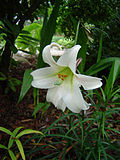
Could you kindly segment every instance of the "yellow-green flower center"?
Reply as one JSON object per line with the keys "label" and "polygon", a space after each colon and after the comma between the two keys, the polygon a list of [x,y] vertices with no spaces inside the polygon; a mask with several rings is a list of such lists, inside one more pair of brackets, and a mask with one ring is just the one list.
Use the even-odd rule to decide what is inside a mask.
{"label": "yellow-green flower center", "polygon": [[61,85],[64,81],[70,81],[70,83],[72,83],[73,75],[72,70],[71,72],[70,68],[66,67],[65,68],[57,73],[58,80],[53,84],[57,85]]}

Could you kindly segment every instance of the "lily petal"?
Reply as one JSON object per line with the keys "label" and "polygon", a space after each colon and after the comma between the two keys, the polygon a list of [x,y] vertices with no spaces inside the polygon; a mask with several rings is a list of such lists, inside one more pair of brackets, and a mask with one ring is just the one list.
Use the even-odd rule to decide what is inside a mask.
{"label": "lily petal", "polygon": [[52,102],[55,106],[58,106],[61,99],[65,91],[63,87],[63,85],[59,85],[61,86],[57,86],[53,88],[48,89],[47,96],[46,98],[48,102]]}
{"label": "lily petal", "polygon": [[51,51],[52,56],[62,56],[64,54],[65,50],[59,50],[56,48],[51,48],[50,53]]}
{"label": "lily petal", "polygon": [[88,76],[80,74],[77,74],[79,86],[81,86],[82,85],[85,90],[89,90],[98,88],[102,86],[102,82],[101,81],[102,79],[96,77]]}
{"label": "lily petal", "polygon": [[66,104],[64,103],[63,98],[61,98],[57,106],[56,105],[57,109],[60,109],[64,112],[66,108]]}
{"label": "lily petal", "polygon": [[64,102],[71,111],[75,113],[79,113],[81,110],[85,110],[89,109],[90,104],[89,104],[84,100],[79,88],[77,81],[78,80],[74,77],[73,81],[73,85],[71,89],[70,87],[68,88],[67,89],[67,95],[63,97]]}
{"label": "lily petal", "polygon": [[47,88],[51,88],[55,86],[54,83],[58,78],[57,77],[57,72],[58,72],[57,68],[53,67],[55,68],[51,67],[48,67],[44,68],[38,69],[32,72],[31,74],[33,77],[32,86],[36,88],[47,89]]}
{"label": "lily petal", "polygon": [[62,66],[69,66],[70,68],[73,72],[74,73],[75,73],[76,67],[76,61],[78,52],[81,47],[80,45],[76,45],[70,49],[66,49],[64,54],[58,59],[57,64],[61,65]]}
{"label": "lily petal", "polygon": [[46,98],[47,101],[53,103],[54,104],[56,108],[61,109],[64,113],[66,106],[66,105],[63,100],[62,97],[64,95],[62,95],[64,91],[62,87],[57,86],[57,87],[52,88],[48,89],[47,95]]}
{"label": "lily petal", "polygon": [[53,60],[52,54],[50,50],[51,50],[52,45],[47,45],[43,50],[42,57],[43,55],[43,61],[51,66],[58,66],[54,59]]}
{"label": "lily petal", "polygon": [[52,102],[56,107],[64,111],[66,107],[70,109],[73,112],[78,113],[82,110],[87,110],[89,108],[89,104],[87,104],[83,98],[78,85],[77,83],[77,79],[75,77],[73,84],[72,88],[71,89],[71,84],[65,83],[63,83],[63,85],[48,89],[47,96],[47,100],[48,102]]}

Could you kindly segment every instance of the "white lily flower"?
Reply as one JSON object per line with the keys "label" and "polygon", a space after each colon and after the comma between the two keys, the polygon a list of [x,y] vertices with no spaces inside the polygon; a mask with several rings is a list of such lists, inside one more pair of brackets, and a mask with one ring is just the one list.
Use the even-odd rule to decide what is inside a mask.
{"label": "white lily flower", "polygon": [[82,110],[86,110],[89,108],[90,104],[89,104],[84,100],[80,90],[81,85],[85,90],[88,90],[95,89],[101,87],[102,83],[100,78],[93,77],[80,74],[76,74],[76,60],[79,49],[81,48],[80,45],[76,45],[70,49],[65,50],[63,55],[59,58],[57,62],[53,59],[51,51],[52,44],[50,44],[45,47],[43,51],[43,58],[44,62],[50,65],[50,67],[41,68],[34,71],[30,74],[33,76],[32,86],[36,88],[47,89],[48,89],[47,96],[46,98],[48,102],[52,102],[55,106],[63,111],[65,111],[66,107],[70,109],[73,112],[78,113]]}

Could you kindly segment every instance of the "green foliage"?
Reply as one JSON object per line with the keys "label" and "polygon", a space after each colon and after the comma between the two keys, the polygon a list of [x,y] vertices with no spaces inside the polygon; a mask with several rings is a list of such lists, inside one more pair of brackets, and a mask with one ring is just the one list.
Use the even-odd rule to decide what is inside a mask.
{"label": "green foliage", "polygon": [[55,42],[59,44],[64,48],[70,48],[74,46],[75,42],[72,38],[67,38],[63,36],[59,36],[55,35],[54,37],[53,35],[52,42]]}
{"label": "green foliage", "polygon": [[36,53],[37,49],[38,51],[40,40],[40,34],[42,26],[43,25],[38,24],[40,23],[35,22],[33,23],[29,24],[31,25],[24,26],[23,30],[22,31],[19,35],[16,40],[16,44],[18,49],[23,51],[27,51],[25,50],[28,49],[27,53],[37,54]]}
{"label": "green foliage", "polygon": [[0,131],[4,132],[5,133],[10,135],[9,141],[8,143],[8,147],[4,146],[5,145],[0,144],[0,148],[3,149],[7,150],[12,160],[17,160],[17,159],[15,155],[11,149],[13,145],[14,141],[15,142],[18,148],[23,160],[27,159],[25,158],[25,154],[24,151],[21,141],[19,139],[21,136],[29,134],[39,134],[43,135],[43,134],[42,132],[30,129],[26,129],[22,131],[19,133],[18,132],[24,127],[19,127],[17,128],[12,132],[7,129],[3,127],[0,127]]}
{"label": "green foliage", "polygon": [[5,91],[7,94],[10,88],[13,92],[16,92],[16,86],[17,86],[21,84],[21,81],[15,78],[11,77],[7,78],[6,75],[1,72],[0,73],[0,81],[7,81],[7,85],[8,84],[6,89],[5,90]]}
{"label": "green foliage", "polygon": [[32,77],[30,74],[32,71],[33,70],[28,70],[30,69],[26,70],[23,77],[23,81],[21,90],[18,102],[19,103],[23,98],[30,88],[31,87]]}
{"label": "green foliage", "polygon": [[[39,7],[41,8],[45,5],[47,5],[47,2],[44,0],[43,1],[37,0],[20,0],[14,1],[16,0],[10,1],[6,1],[6,0],[4,1],[0,1],[0,39],[2,39],[2,41],[0,43],[2,48],[0,48],[0,72],[1,72],[6,75],[7,79],[9,78],[8,75],[10,74],[8,74],[10,70],[12,53],[16,53],[18,51],[15,45],[15,41],[18,35],[21,33],[21,37],[28,41],[29,41],[29,45],[32,40],[31,47],[32,53],[35,53],[35,48],[32,44],[36,45],[36,43],[38,44],[36,39],[37,38],[32,38],[27,35],[23,34],[22,30],[26,21],[29,20],[33,21],[36,16],[37,12],[35,12]],[[5,82],[3,82],[5,87],[4,87],[3,91],[7,86],[6,80]],[[36,31],[35,37],[37,36],[38,37],[39,32]],[[3,92],[5,92],[4,90]],[[12,88],[13,90],[13,87]]]}
{"label": "green foliage", "polygon": [[43,26],[41,31],[41,35],[40,48],[39,50],[40,54],[39,54],[37,67],[39,68],[45,66],[45,65],[42,59],[42,54],[43,48],[47,45],[51,43],[53,35],[54,35],[56,28],[56,22],[60,6],[60,5],[62,1],[63,0],[56,0],[53,7],[52,11],[49,18],[48,17],[48,9],[46,6],[46,10],[44,18]]}
{"label": "green foliage", "polygon": [[99,47],[97,60],[97,64],[101,59],[102,53],[102,43],[103,35],[101,34],[100,38]]}
{"label": "green foliage", "polygon": [[34,111],[32,115],[33,116],[37,117],[36,116],[36,114],[40,111],[38,110],[42,109],[41,118],[42,119],[44,115],[44,114],[48,109],[50,106],[50,104],[46,102],[44,103],[39,103],[34,107]]}
{"label": "green foliage", "polygon": [[97,63],[93,64],[90,68],[85,71],[85,74],[88,75],[93,75],[105,69],[106,68],[107,68],[112,65],[113,62],[119,58],[116,57],[108,57],[110,58],[102,59]]}
{"label": "green foliage", "polygon": [[[79,73],[83,73],[86,62],[86,58],[87,46],[87,39],[88,41],[87,36],[85,30],[83,27],[84,26],[79,25],[78,27],[78,35],[76,40],[76,44],[80,44],[81,48],[78,54],[78,57],[83,59],[82,60],[82,61],[78,67],[78,70],[81,72]],[[79,22],[77,23],[79,24]]]}
{"label": "green foliage", "polygon": [[[47,128],[43,130],[45,135],[44,139],[41,137],[38,141],[38,146],[39,144],[40,140],[43,145],[39,147],[34,148],[34,151],[28,153],[32,156],[36,151],[42,152],[44,149],[48,155],[44,154],[41,158],[40,156],[39,159],[53,159],[53,158],[57,159],[61,158],[62,159],[73,159],[78,160],[77,159],[81,160],[86,159],[93,159],[97,160],[104,159],[112,159],[114,160],[120,156],[118,155],[120,150],[117,145],[112,143],[112,136],[117,137],[120,133],[118,130],[117,130],[111,127],[109,127],[109,123],[107,121],[112,118],[111,117],[114,113],[118,113],[119,108],[112,107],[111,109],[107,110],[102,110],[102,103],[97,104],[97,105],[93,102],[94,109],[93,113],[89,115],[88,111],[87,114],[82,113],[82,116],[81,114],[69,113],[64,114],[61,116]],[[111,154],[110,149],[113,153],[115,151],[116,154]],[[38,137],[35,138],[38,139]]]}
{"label": "green foliage", "polygon": [[113,63],[110,71],[109,76],[106,83],[105,89],[105,93],[107,97],[108,101],[110,99],[112,94],[113,86],[116,80],[120,75],[120,58],[117,58]]}

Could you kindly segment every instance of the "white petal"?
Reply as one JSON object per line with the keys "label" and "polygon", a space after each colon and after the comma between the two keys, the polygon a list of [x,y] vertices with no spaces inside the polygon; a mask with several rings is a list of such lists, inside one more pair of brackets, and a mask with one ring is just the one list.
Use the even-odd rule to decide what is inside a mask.
{"label": "white petal", "polygon": [[66,104],[64,103],[63,99],[64,98],[60,99],[57,106],[56,105],[57,109],[60,109],[64,112],[66,108]]}
{"label": "white petal", "polygon": [[56,88],[57,87],[50,89],[48,89],[46,100],[49,102],[52,102],[58,110],[59,109],[61,109],[64,113],[66,106],[66,105],[63,100],[61,93],[60,91],[59,93],[60,87]]}
{"label": "white petal", "polygon": [[98,88],[102,86],[102,82],[101,81],[102,79],[95,77],[89,76],[78,74],[77,77],[78,77],[79,85],[80,87],[82,85],[85,90],[89,90]]}
{"label": "white petal", "polygon": [[48,89],[48,90],[47,94],[46,99],[48,102],[52,102],[55,106],[56,107],[59,109],[61,109],[63,112],[65,110],[66,106],[62,98],[65,90],[64,89],[62,84],[61,86],[57,86],[53,88]]}
{"label": "white petal", "polygon": [[38,69],[32,72],[31,74],[33,77],[32,86],[36,88],[42,88],[46,89],[47,88],[51,88],[55,86],[54,84],[55,82],[58,78],[57,77],[57,72],[58,72],[57,68],[53,67],[55,68],[51,67],[48,67],[44,68]]}
{"label": "white petal", "polygon": [[73,81],[73,85],[71,89],[71,87],[67,88],[67,95],[63,97],[64,102],[67,106],[72,112],[78,113],[82,110],[87,110],[89,108],[89,104],[87,104],[83,98],[82,94],[81,94],[79,86],[78,86],[76,78],[74,77]]}
{"label": "white petal", "polygon": [[50,51],[53,57],[54,56],[61,56],[66,52],[63,50],[59,50],[55,48],[51,48],[53,49],[50,49]]}
{"label": "white petal", "polygon": [[71,83],[67,84],[69,83],[64,83],[61,85],[54,88],[52,88],[48,89],[47,97],[47,101],[50,102],[51,102],[58,108],[63,110],[64,111],[66,107],[70,109],[73,112],[78,113],[82,110],[87,110],[89,108],[89,104],[87,104],[83,98],[78,85],[76,82],[77,82],[76,78],[74,78],[73,83],[72,89],[71,87]]}
{"label": "white petal", "polygon": [[51,51],[50,53],[51,47],[51,45],[47,45],[43,50],[43,53],[42,54],[44,62],[50,65],[51,66],[58,66],[52,56]]}
{"label": "white petal", "polygon": [[74,73],[76,69],[76,60],[78,52],[81,47],[80,45],[76,45],[70,49],[65,50],[65,53],[58,59],[57,64],[64,66],[69,66],[70,68],[73,72]]}

